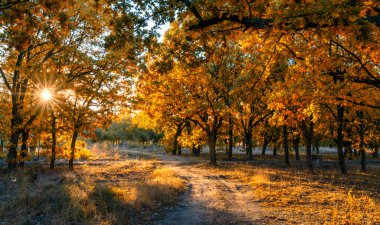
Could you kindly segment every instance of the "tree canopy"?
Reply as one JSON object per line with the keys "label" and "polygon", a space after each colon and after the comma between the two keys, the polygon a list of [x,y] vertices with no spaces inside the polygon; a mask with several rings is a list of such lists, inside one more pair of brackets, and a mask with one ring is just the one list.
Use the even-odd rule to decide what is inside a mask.
{"label": "tree canopy", "polygon": [[[51,128],[52,142],[56,139],[56,132],[62,128],[71,133],[71,169],[78,137],[87,135],[100,127],[112,124],[110,128],[97,133],[98,137],[115,140],[130,139],[119,123],[110,123],[127,109],[138,124],[148,130],[133,129],[135,133],[147,132],[164,133],[163,140],[173,153],[180,153],[182,146],[195,150],[207,142],[209,146],[211,163],[216,164],[216,148],[221,143],[228,144],[228,157],[232,157],[232,147],[239,142],[243,143],[249,159],[253,159],[252,150],[256,142],[264,145],[263,154],[268,143],[276,149],[281,145],[285,153],[285,163],[289,165],[289,142],[306,145],[306,160],[311,170],[312,150],[323,139],[336,144],[342,173],[347,173],[344,150],[355,148],[360,152],[364,172],[367,149],[378,146],[380,87],[379,47],[380,5],[377,1],[352,0],[308,1],[252,1],[186,0],[62,1],[5,1],[0,4],[1,103],[0,120],[2,128],[1,139],[9,139],[8,164],[10,170],[25,159],[30,135],[36,135],[38,125],[46,120]],[[161,43],[157,38],[157,28],[166,23],[171,23]],[[48,91],[51,99],[40,99],[42,91]],[[21,151],[16,150],[21,141]],[[145,140],[147,136],[136,138]]]}

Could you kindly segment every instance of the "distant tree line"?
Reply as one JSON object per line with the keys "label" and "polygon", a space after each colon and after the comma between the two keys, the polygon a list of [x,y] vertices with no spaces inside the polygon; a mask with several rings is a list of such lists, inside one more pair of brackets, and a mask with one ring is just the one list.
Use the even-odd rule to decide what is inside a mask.
{"label": "distant tree line", "polygon": [[95,131],[96,140],[102,142],[106,141],[110,142],[115,145],[125,144],[132,143],[136,143],[145,145],[146,144],[154,144],[158,143],[163,136],[163,133],[155,132],[154,130],[145,128],[141,128],[136,125],[132,123],[131,119],[127,118],[124,118],[119,121],[115,121],[107,128],[97,128]]}

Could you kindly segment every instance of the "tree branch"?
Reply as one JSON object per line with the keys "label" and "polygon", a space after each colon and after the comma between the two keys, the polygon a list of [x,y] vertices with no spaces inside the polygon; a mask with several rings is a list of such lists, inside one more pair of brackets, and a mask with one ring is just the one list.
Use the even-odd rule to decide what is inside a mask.
{"label": "tree branch", "polygon": [[369,104],[361,102],[358,102],[351,100],[343,98],[339,98],[338,96],[337,100],[342,101],[346,101],[351,103],[355,105],[368,107],[374,109],[380,109],[380,106],[374,105]]}
{"label": "tree branch", "polygon": [[281,42],[279,43],[286,47],[291,54],[297,59],[302,60],[304,60],[304,58],[299,56],[297,56],[297,54],[286,44]]}
{"label": "tree branch", "polygon": [[[188,0],[177,0],[180,2],[184,3],[191,11],[194,15],[199,21],[199,22],[193,25],[189,26],[189,30],[195,30],[204,28],[208,27],[227,21],[237,23],[245,26],[245,30],[251,28],[256,29],[260,29],[271,28],[275,26],[274,22],[274,18],[263,18],[257,17],[253,18],[250,16],[245,16],[230,14],[229,12],[225,13],[220,16],[214,16],[207,19],[203,19],[198,11],[192,3]],[[317,22],[309,21],[304,25],[293,29],[296,30],[304,30],[312,28],[323,28],[331,26],[339,26],[338,22],[335,22],[332,24],[327,23],[321,24]],[[359,24],[365,22],[374,24],[378,27],[380,27],[380,15],[372,15],[355,21]],[[286,27],[291,25],[291,23],[284,22],[281,27]],[[300,15],[298,17],[302,17],[306,18],[311,15]],[[292,18],[291,17],[287,18],[284,18],[285,21]]]}
{"label": "tree branch", "polygon": [[9,91],[12,93],[12,89],[6,77],[6,76],[1,67],[0,68],[0,72],[4,82]]}
{"label": "tree branch", "polygon": [[377,80],[378,78],[375,77],[365,66],[361,60],[356,54],[351,51],[350,51],[342,45],[339,43],[333,40],[330,41],[333,43],[344,50],[345,51],[354,57],[360,65],[370,77]]}
{"label": "tree branch", "polygon": [[193,6],[190,0],[179,0],[177,1],[184,3],[189,9],[190,7],[190,9],[195,17],[201,21],[203,21],[203,18],[202,17],[198,11],[195,7],[196,6]]}
{"label": "tree branch", "polygon": [[258,29],[262,29],[274,26],[271,24],[273,21],[273,19],[259,18],[255,18],[241,17],[237,15],[230,15],[229,13],[225,13],[221,15],[223,16],[208,18],[210,19],[201,20],[196,24],[189,26],[189,29],[192,30],[200,29],[212,26],[218,24],[222,22],[227,21],[238,23],[243,25],[247,28],[245,29],[251,28]]}

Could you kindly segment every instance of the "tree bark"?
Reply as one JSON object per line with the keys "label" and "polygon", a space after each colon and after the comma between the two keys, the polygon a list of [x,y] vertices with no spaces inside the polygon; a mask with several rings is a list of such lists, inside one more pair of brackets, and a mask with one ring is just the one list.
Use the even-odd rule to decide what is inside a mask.
{"label": "tree bark", "polygon": [[276,143],[273,149],[273,156],[276,156],[277,154],[278,149],[278,145]]}
{"label": "tree bark", "polygon": [[197,156],[197,152],[196,145],[192,145],[191,150],[193,156]]}
{"label": "tree bark", "polygon": [[360,142],[359,147],[361,158],[361,164],[362,172],[367,172],[366,163],[366,152],[364,146],[364,141],[365,129],[365,125],[363,119],[364,115],[363,111],[358,111],[360,112],[357,112],[360,122],[360,133],[359,131],[360,137]]}
{"label": "tree bark", "polygon": [[252,128],[250,127],[248,127],[246,132],[245,133],[246,149],[247,154],[249,159],[253,159],[253,155],[252,152],[253,148],[252,133]]}
{"label": "tree bark", "polygon": [[12,170],[16,169],[17,165],[17,150],[19,138],[22,132],[21,128],[22,126],[23,120],[20,115],[20,95],[22,90],[20,80],[20,72],[19,68],[20,68],[25,56],[25,51],[19,53],[16,64],[16,68],[13,74],[12,88],[8,90],[11,92],[12,109],[11,128],[11,137],[10,141],[11,143],[9,151],[7,156],[8,164],[8,169]]}
{"label": "tree bark", "polygon": [[[8,163],[8,169],[12,170],[17,167],[17,153],[18,141],[24,129],[28,132],[28,128],[39,113],[39,109],[38,108],[36,114],[32,115],[26,122],[25,117],[25,111],[23,107],[25,98],[28,89],[29,81],[27,77],[22,78],[20,69],[22,66],[27,50],[18,52],[17,60],[14,69],[12,79],[12,87],[7,80],[6,76],[1,69],[2,76],[5,83],[11,95],[12,110],[11,115],[11,135],[10,140],[11,144],[8,153],[7,157]],[[25,152],[21,152],[21,157],[26,156]],[[27,147],[26,143],[23,147]],[[24,166],[21,163],[20,166]]]}
{"label": "tree bark", "polygon": [[320,139],[319,141],[319,137],[317,137],[316,139],[315,137],[314,145],[316,150],[316,154],[320,154],[319,143]]}
{"label": "tree bark", "polygon": [[1,151],[0,152],[3,152],[4,148],[4,142],[3,138],[0,139],[1,141]]}
{"label": "tree bark", "polygon": [[197,145],[193,145],[192,148],[192,154],[195,156],[200,156],[200,147],[199,144],[197,148]]}
{"label": "tree bark", "polygon": [[307,125],[306,121],[303,121],[302,124],[303,135],[306,145],[306,160],[308,167],[310,171],[313,171],[312,154],[312,145],[314,130],[314,125],[312,120],[312,116],[311,115],[308,119],[309,121],[309,125]]}
{"label": "tree bark", "polygon": [[177,152],[179,156],[180,155],[182,154],[182,146],[178,144]]}
{"label": "tree bark", "polygon": [[288,138],[288,134],[287,127],[285,124],[283,127],[283,142],[285,157],[285,165],[290,166],[289,153]]}
{"label": "tree bark", "polygon": [[30,131],[28,128],[27,130],[23,130],[21,133],[22,138],[22,142],[20,154],[21,158],[19,163],[19,167],[23,168],[24,167],[24,163],[26,159],[27,155],[28,147],[29,131]]}
{"label": "tree bark", "polygon": [[300,136],[297,135],[293,140],[293,148],[294,146],[296,160],[298,161],[302,160],[300,158],[299,150]]}
{"label": "tree bark", "polygon": [[51,113],[51,129],[52,143],[51,150],[52,150],[51,154],[50,169],[54,169],[55,165],[56,153],[56,140],[57,142],[56,133],[56,118],[53,111]]}
{"label": "tree bark", "polygon": [[339,161],[339,163],[342,175],[343,174],[347,174],[347,170],[344,156],[343,147],[343,140],[344,136],[343,135],[344,117],[344,108],[342,105],[338,105],[337,108],[337,120],[338,124],[337,137],[337,149]]}
{"label": "tree bark", "polygon": [[179,155],[181,150],[179,150],[180,147],[178,143],[178,137],[181,135],[183,127],[183,123],[181,123],[177,124],[177,126],[176,133],[174,138],[172,150],[172,154],[175,155],[177,154],[177,150]]}
{"label": "tree bark", "polygon": [[12,129],[11,137],[10,141],[11,143],[7,156],[8,164],[8,168],[9,170],[13,170],[16,169],[17,165],[17,148],[20,135],[21,131]]}
{"label": "tree bark", "polygon": [[242,138],[243,140],[242,139],[243,143],[243,148],[247,156],[246,146],[246,143],[244,135],[245,136],[244,134]]}
{"label": "tree bark", "polygon": [[[353,160],[353,152],[352,143],[351,141],[343,141],[344,151],[344,155],[346,158],[348,154],[348,159],[351,160]],[[359,151],[355,150],[354,153],[355,153],[354,155],[357,156],[358,156],[357,152]]]}
{"label": "tree bark", "polygon": [[73,165],[75,156],[76,145],[77,137],[78,139],[79,130],[76,126],[75,128],[72,136],[71,145],[71,150],[69,164],[69,169],[72,170],[74,169]]}
{"label": "tree bark", "polygon": [[217,165],[216,160],[216,148],[217,132],[214,130],[210,130],[212,131],[208,132],[208,140],[209,148],[210,164],[213,165]]}
{"label": "tree bark", "polygon": [[262,155],[265,155],[266,153],[266,149],[270,141],[269,142],[269,138],[267,138],[266,134],[264,137],[264,141],[262,149]]}
{"label": "tree bark", "polygon": [[229,123],[228,136],[228,149],[227,154],[228,152],[227,156],[228,158],[232,158],[233,142],[233,124],[232,117],[230,114],[228,122]]}

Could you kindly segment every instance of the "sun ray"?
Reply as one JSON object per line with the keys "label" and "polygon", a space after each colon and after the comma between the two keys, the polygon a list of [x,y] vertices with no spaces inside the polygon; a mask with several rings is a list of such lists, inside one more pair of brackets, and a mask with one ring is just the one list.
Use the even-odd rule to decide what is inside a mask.
{"label": "sun ray", "polygon": [[50,90],[48,89],[43,89],[40,93],[40,97],[43,101],[47,102],[51,100],[52,100],[53,95],[52,94]]}

